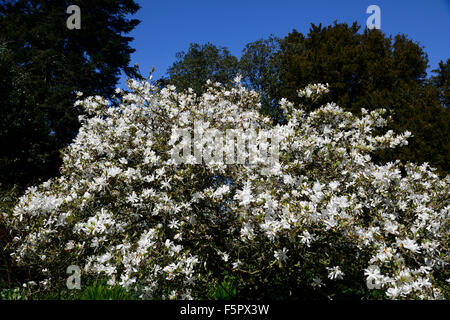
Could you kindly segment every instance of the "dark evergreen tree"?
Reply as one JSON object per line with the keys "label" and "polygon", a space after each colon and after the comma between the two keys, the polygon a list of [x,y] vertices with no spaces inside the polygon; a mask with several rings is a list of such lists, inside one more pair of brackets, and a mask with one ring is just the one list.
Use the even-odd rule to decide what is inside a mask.
{"label": "dark evergreen tree", "polygon": [[261,94],[262,112],[277,118],[279,114],[276,107],[276,102],[272,97],[272,90],[276,87],[279,80],[279,64],[276,58],[279,51],[280,38],[271,36],[266,39],[261,39],[257,41],[247,44],[243,50],[242,55],[239,61],[239,71],[243,78],[243,84],[249,88],[256,91]]}
{"label": "dark evergreen tree", "polygon": [[[2,87],[0,100],[9,102],[0,106],[3,116],[0,131],[1,152],[0,177],[3,186],[19,185],[25,186],[57,174],[60,163],[59,150],[68,144],[75,135],[79,126],[77,117],[79,112],[73,106],[77,91],[83,92],[85,96],[99,94],[110,98],[122,71],[129,76],[135,76],[135,68],[129,67],[130,55],[134,50],[128,45],[133,39],[124,35],[134,29],[139,22],[128,17],[140,8],[133,0],[80,0],[76,1],[58,0],[8,0],[0,2],[0,40],[6,44],[1,67],[8,69],[1,74]],[[78,5],[81,10],[81,29],[70,30],[65,23],[70,15],[65,12],[70,5]]]}
{"label": "dark evergreen tree", "polygon": [[[294,102],[301,103],[303,99],[298,97],[297,90],[311,83],[330,83],[330,99],[347,110],[357,113],[363,108],[370,110],[377,108],[387,108],[394,120],[387,129],[392,129],[397,132],[411,131],[415,137],[410,139],[410,144],[393,153],[380,153],[374,156],[383,162],[397,159],[431,163],[444,173],[448,173],[450,160],[448,132],[449,110],[441,106],[438,90],[426,80],[428,60],[423,48],[403,35],[388,38],[379,30],[366,30],[359,32],[360,27],[355,23],[351,25],[337,23],[327,27],[313,25],[306,36],[294,30],[281,41],[280,50],[276,57],[279,68],[280,79],[273,91],[273,96],[279,99],[285,97]],[[445,88],[445,76],[438,77],[439,88]],[[441,64],[441,75],[445,73],[445,65]]]}
{"label": "dark evergreen tree", "polygon": [[450,58],[446,62],[440,61],[438,69],[432,71],[437,74],[431,77],[431,84],[436,87],[439,91],[440,99],[442,105],[448,108],[450,104],[450,89],[449,91],[450,83]]}
{"label": "dark evergreen tree", "polygon": [[49,135],[46,120],[43,115],[36,106],[34,97],[29,93],[31,90],[30,82],[31,76],[25,71],[25,67],[19,65],[13,52],[7,48],[6,43],[0,43],[0,95],[2,102],[0,105],[0,109],[3,115],[0,119],[0,169],[1,181],[0,190],[9,188],[15,182],[17,177],[27,175],[24,171],[34,166],[35,159],[31,156],[38,151],[34,148],[39,145],[41,150],[48,149],[48,143],[52,142],[53,135]]}

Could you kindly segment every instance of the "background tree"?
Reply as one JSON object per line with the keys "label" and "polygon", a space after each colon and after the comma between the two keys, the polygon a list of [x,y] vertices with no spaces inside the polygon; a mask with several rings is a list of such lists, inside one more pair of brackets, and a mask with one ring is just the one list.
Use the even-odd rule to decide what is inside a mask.
{"label": "background tree", "polygon": [[[101,0],[97,1],[83,0],[76,1],[56,0],[37,1],[33,0],[19,0],[17,1],[3,1],[0,5],[0,23],[1,37],[6,44],[8,52],[6,57],[3,52],[2,68],[8,68],[7,73],[2,73],[1,101],[8,101],[2,105],[3,116],[0,131],[0,139],[2,146],[0,168],[0,176],[3,186],[11,186],[15,184],[26,186],[57,174],[61,162],[59,154],[61,148],[67,145],[75,135],[79,126],[77,117],[80,112],[73,107],[77,90],[87,95],[102,95],[110,98],[122,71],[130,76],[135,75],[135,70],[129,66],[130,55],[134,50],[128,45],[133,38],[124,36],[136,27],[139,21],[127,18],[140,8],[133,0]],[[81,30],[69,30],[66,25],[66,21],[69,16],[66,12],[68,5],[77,4],[81,9]]]}
{"label": "background tree", "polygon": [[[0,181],[0,212],[4,213],[15,205],[20,194],[18,188],[11,188],[5,185],[5,180],[10,181],[12,180],[14,173],[7,170],[7,168],[24,164],[20,162],[23,150],[13,148],[15,144],[19,144],[26,145],[30,148],[43,137],[39,135],[42,130],[39,122],[32,118],[33,111],[35,113],[33,101],[27,94],[27,82],[29,77],[14,59],[14,54],[7,47],[5,43],[0,43],[0,95],[3,99],[0,105],[0,109],[2,113],[0,120],[0,167],[2,178]],[[12,260],[8,248],[8,244],[11,240],[11,236],[5,226],[2,214],[0,217],[0,288],[11,287],[12,279],[17,276],[17,270],[13,273]],[[18,134],[27,131],[30,140],[26,140],[25,136],[18,136]],[[16,136],[15,140],[5,138],[7,137],[12,138]]]}
{"label": "background tree", "polygon": [[440,97],[441,103],[444,107],[448,107],[450,104],[450,92],[449,88],[450,84],[450,67],[449,65],[450,61],[448,58],[446,62],[440,61],[438,69],[432,71],[437,74],[431,77],[431,84],[437,88],[438,88]]}
{"label": "background tree", "polygon": [[[337,23],[326,27],[312,25],[309,33],[305,36],[295,30],[281,41],[280,50],[276,57],[279,68],[279,83],[274,89],[274,98],[285,97],[294,102],[302,102],[302,98],[298,97],[297,90],[311,83],[330,83],[330,98],[346,110],[359,113],[362,107],[369,110],[377,108],[386,108],[393,117],[393,123],[386,129],[392,129],[397,132],[408,130],[414,134],[409,145],[392,152],[381,152],[375,156],[383,161],[391,161],[397,159],[419,162],[428,161],[443,172],[448,174],[450,161],[448,124],[450,118],[448,109],[442,107],[439,98],[439,91],[426,80],[428,60],[427,55],[420,46],[402,35],[397,35],[394,39],[387,37],[378,30],[359,32],[360,27],[355,23],[351,25]],[[434,80],[442,89],[445,85],[444,76],[438,77]],[[445,73],[445,65],[441,64],[441,75]],[[312,108],[316,108],[321,104],[317,102]]]}
{"label": "background tree", "polygon": [[200,94],[206,91],[205,84],[208,79],[214,82],[219,82],[225,84],[229,82],[236,76],[238,68],[238,59],[231,54],[227,48],[223,47],[217,47],[210,43],[202,45],[194,43],[189,46],[188,52],[181,51],[176,54],[177,61],[168,69],[167,73],[168,77],[160,80],[160,84],[168,84],[175,85],[178,91],[186,90],[191,87],[195,93]]}
{"label": "background tree", "polygon": [[279,77],[278,73],[279,71],[276,55],[279,50],[280,39],[270,35],[267,39],[261,39],[247,44],[243,50],[239,63],[239,71],[243,77],[243,83],[246,87],[256,91],[261,94],[262,112],[277,118],[278,113],[276,106],[276,102],[272,97],[273,93],[271,92],[277,85]]}

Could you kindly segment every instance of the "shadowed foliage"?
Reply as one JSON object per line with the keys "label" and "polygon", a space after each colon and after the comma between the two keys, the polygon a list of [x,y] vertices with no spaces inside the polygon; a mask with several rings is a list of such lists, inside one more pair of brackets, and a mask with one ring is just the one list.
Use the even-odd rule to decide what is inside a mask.
{"label": "shadowed foliage", "polygon": [[[140,8],[133,0],[102,0],[98,1],[82,0],[77,1],[55,0],[48,1],[20,0],[18,1],[1,1],[0,6],[0,40],[2,44],[0,55],[0,76],[1,86],[0,97],[2,101],[1,111],[3,115],[0,126],[0,139],[2,147],[0,157],[0,177],[3,187],[9,187],[15,184],[27,186],[57,174],[61,161],[58,151],[72,140],[79,127],[78,118],[79,111],[73,107],[77,90],[87,95],[102,95],[110,98],[122,71],[131,76],[137,75],[134,68],[129,67],[130,55],[134,50],[129,45],[133,38],[124,36],[135,28],[139,21],[128,17]],[[65,12],[70,5],[78,5],[81,9],[81,29],[68,30],[66,22],[70,15]]]}

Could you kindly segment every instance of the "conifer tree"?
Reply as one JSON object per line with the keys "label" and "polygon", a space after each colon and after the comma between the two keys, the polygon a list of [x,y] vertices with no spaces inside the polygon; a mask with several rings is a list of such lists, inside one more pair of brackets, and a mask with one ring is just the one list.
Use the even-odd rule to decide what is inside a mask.
{"label": "conifer tree", "polygon": [[[0,2],[0,39],[5,48],[2,69],[11,67],[10,72],[23,74],[20,91],[6,89],[14,86],[14,78],[2,72],[2,88],[0,100],[9,102],[1,106],[3,117],[0,130],[2,149],[0,168],[0,178],[4,188],[15,184],[25,186],[58,174],[58,169],[61,163],[59,150],[71,142],[79,127],[78,116],[80,111],[73,107],[77,91],[82,92],[86,95],[102,95],[110,98],[122,71],[129,76],[136,76],[136,70],[129,66],[130,54],[134,51],[130,46],[132,38],[125,35],[134,29],[140,21],[128,17],[138,11],[139,7],[133,0],[80,0],[76,1],[58,0],[8,0]],[[66,9],[71,5],[77,5],[80,9],[81,29],[69,29],[66,22],[70,16]]]}

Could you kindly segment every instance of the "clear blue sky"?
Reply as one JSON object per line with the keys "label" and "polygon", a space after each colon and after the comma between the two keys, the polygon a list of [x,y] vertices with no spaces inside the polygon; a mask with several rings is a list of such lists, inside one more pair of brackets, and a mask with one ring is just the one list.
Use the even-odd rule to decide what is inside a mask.
{"label": "clear blue sky", "polygon": [[[381,8],[381,28],[384,33],[394,36],[399,33],[405,34],[411,39],[423,46],[429,58],[429,70],[435,69],[440,61],[450,57],[450,0],[386,0],[382,1],[368,0],[221,0],[174,0],[168,1],[136,0],[142,7],[135,17],[143,22],[129,35],[135,38],[131,45],[137,50],[132,56],[132,63],[138,63],[143,75],[147,75],[153,65],[156,69],[152,78],[157,79],[166,74],[166,69],[174,63],[176,52],[187,50],[191,42],[203,43],[210,42],[218,46],[226,46],[234,56],[240,57],[245,44],[272,35],[283,37],[294,29],[306,34],[310,27],[310,23],[329,25],[334,21],[351,23],[356,21],[364,28],[369,14],[365,14],[368,6],[374,4]],[[118,85],[124,87],[124,78]]]}

